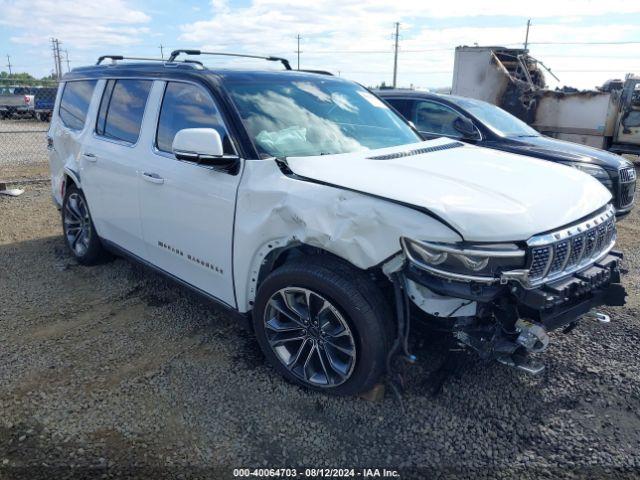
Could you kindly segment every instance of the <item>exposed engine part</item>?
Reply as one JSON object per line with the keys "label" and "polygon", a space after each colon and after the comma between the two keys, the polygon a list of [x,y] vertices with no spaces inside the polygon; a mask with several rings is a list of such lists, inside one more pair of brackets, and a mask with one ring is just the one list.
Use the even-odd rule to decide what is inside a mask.
{"label": "exposed engine part", "polygon": [[519,334],[516,340],[516,342],[530,352],[543,352],[548,346],[550,339],[544,327],[538,324],[533,323],[523,319],[518,319],[516,322],[515,327]]}
{"label": "exposed engine part", "polygon": [[477,302],[453,297],[440,295],[432,291],[426,287],[408,279],[406,281],[406,289],[409,296],[415,305],[428,314],[433,316],[445,318],[457,317],[476,316]]}
{"label": "exposed engine part", "polygon": [[395,272],[389,276],[393,284],[396,310],[397,332],[394,342],[387,356],[386,362],[387,372],[391,387],[402,408],[404,408],[400,394],[404,384],[401,372],[394,363],[395,358],[400,358],[409,363],[415,363],[416,357],[409,352],[408,346],[408,342],[410,331],[410,307],[409,300],[406,289],[406,280],[404,274]]}

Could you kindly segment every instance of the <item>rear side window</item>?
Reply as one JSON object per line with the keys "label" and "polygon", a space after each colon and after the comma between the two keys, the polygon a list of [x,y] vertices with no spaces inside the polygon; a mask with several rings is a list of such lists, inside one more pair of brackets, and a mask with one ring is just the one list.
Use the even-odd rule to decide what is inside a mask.
{"label": "rear side window", "polygon": [[93,92],[96,84],[96,80],[85,80],[81,81],[66,82],[63,92],[59,107],[59,115],[64,125],[75,130],[81,130],[84,126],[87,113]]}
{"label": "rear side window", "polygon": [[411,101],[404,99],[384,98],[383,99],[396,109],[401,115],[407,119],[410,119],[411,111]]}
{"label": "rear side window", "polygon": [[102,136],[132,144],[136,143],[139,135],[147,99],[152,85],[152,81],[146,80],[109,80],[105,88],[101,102],[96,127],[96,133]]}
{"label": "rear side window", "polygon": [[174,137],[179,130],[187,128],[213,128],[217,130],[223,142],[224,153],[229,154],[234,153],[229,137],[221,116],[210,94],[196,85],[176,82],[168,82],[162,104],[158,125],[156,142],[159,150],[172,153],[172,145]]}

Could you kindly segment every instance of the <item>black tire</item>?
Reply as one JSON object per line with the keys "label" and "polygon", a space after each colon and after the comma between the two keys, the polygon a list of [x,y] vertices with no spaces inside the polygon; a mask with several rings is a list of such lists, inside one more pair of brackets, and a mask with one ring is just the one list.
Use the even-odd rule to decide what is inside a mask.
{"label": "black tire", "polygon": [[69,183],[66,189],[61,212],[62,219],[63,233],[67,246],[80,264],[87,265],[94,265],[102,262],[108,258],[108,254],[104,248],[96,231],[90,214],[87,201],[82,191],[76,187],[74,183]]}
{"label": "black tire", "polygon": [[[253,326],[258,342],[268,361],[288,380],[304,387],[334,395],[353,395],[370,390],[384,373],[387,353],[392,340],[394,320],[384,296],[372,280],[363,272],[342,261],[322,255],[290,261],[271,273],[259,287],[253,312]],[[306,289],[330,303],[336,310],[320,309],[331,316],[337,311],[348,325],[353,340],[351,344],[355,349],[355,361],[346,355],[342,357],[351,364],[348,377],[337,373],[338,369],[333,369],[333,362],[328,362],[332,375],[327,374],[327,360],[336,353],[333,342],[313,339],[313,347],[317,345],[315,361],[320,360],[327,382],[322,385],[307,380],[295,373],[293,367],[288,367],[271,345],[275,336],[272,327],[267,328],[265,315],[269,313],[270,321],[274,321],[282,312],[272,307],[271,299],[284,298],[278,296],[284,289]],[[322,373],[312,376],[324,381]],[[286,323],[291,316],[281,316]],[[306,375],[307,365],[306,361],[303,369]],[[307,335],[308,330],[303,330],[301,335]],[[291,357],[301,357],[299,352]],[[317,318],[326,313],[318,313]],[[333,355],[328,355],[330,349]],[[321,360],[323,353],[325,361]],[[331,322],[326,321],[325,326]]]}

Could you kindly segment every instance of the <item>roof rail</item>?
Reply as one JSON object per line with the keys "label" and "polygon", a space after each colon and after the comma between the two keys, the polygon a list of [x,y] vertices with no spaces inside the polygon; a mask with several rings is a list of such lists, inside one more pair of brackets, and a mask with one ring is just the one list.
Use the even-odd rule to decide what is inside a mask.
{"label": "roof rail", "polygon": [[225,56],[246,58],[250,58],[261,59],[269,61],[278,61],[282,63],[286,70],[292,70],[292,69],[288,60],[284,58],[272,56],[261,56],[244,54],[240,54],[221,52],[206,52],[198,50],[186,49],[179,49],[173,51],[169,57],[168,62],[173,62],[180,54],[191,55],[210,55]]}
{"label": "roof rail", "polygon": [[162,59],[142,57],[127,57],[120,55],[103,55],[98,58],[96,65],[100,65],[102,61],[106,59],[110,59],[114,61],[123,60],[136,60],[153,61],[166,62],[166,60]]}
{"label": "roof rail", "polygon": [[298,71],[309,73],[321,74],[322,75],[334,76],[331,72],[323,70],[305,69],[301,69]]}

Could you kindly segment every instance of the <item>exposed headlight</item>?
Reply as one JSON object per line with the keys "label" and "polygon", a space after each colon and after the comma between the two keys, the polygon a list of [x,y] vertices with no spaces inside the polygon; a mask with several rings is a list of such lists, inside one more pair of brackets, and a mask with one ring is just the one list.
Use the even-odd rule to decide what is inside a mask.
{"label": "exposed headlight", "polygon": [[579,170],[592,176],[604,184],[607,188],[611,188],[612,186],[611,178],[605,169],[599,166],[586,163],[570,163],[569,165]]}
{"label": "exposed headlight", "polygon": [[524,267],[525,257],[525,252],[516,245],[507,243],[501,244],[468,245],[460,246],[456,245],[412,240],[407,238],[401,238],[401,244],[408,259],[417,266],[438,275],[453,279],[466,280],[493,281],[501,271],[510,270]]}

